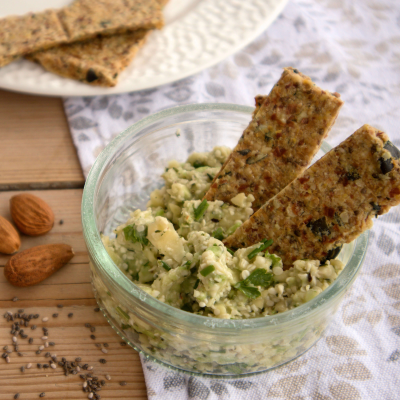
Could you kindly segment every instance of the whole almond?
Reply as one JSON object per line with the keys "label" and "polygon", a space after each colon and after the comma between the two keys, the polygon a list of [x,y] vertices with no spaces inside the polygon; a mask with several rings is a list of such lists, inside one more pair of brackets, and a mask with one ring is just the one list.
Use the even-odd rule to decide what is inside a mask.
{"label": "whole almond", "polygon": [[11,257],[5,266],[4,271],[5,278],[13,285],[22,287],[34,285],[39,283],[50,276],[64,265],[71,260],[74,255],[71,246],[64,244],[49,244],[34,247],[23,251]]}
{"label": "whole almond", "polygon": [[12,254],[19,250],[21,243],[20,238],[18,233],[11,223],[0,215],[0,253],[8,254]]}
{"label": "whole almond", "polygon": [[25,193],[11,197],[10,202],[10,207],[11,215],[18,229],[24,234],[32,236],[36,236],[44,234],[50,231],[54,224],[54,213],[46,202],[34,195]]}

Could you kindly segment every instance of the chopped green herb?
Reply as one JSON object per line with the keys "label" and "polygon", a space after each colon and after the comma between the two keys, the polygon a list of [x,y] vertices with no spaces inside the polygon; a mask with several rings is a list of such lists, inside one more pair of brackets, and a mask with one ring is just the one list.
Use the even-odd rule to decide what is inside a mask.
{"label": "chopped green herb", "polygon": [[123,230],[125,237],[126,240],[134,243],[138,242],[146,246],[147,244],[148,246],[149,242],[147,238],[147,234],[148,230],[147,226],[145,226],[144,230],[140,232],[138,232],[134,224],[125,227]]}
{"label": "chopped green herb", "polygon": [[273,274],[267,272],[265,269],[258,268],[252,272],[247,278],[233,286],[239,290],[249,298],[258,298],[261,294],[258,289],[249,285],[260,286],[265,288],[271,286],[272,282]]}
{"label": "chopped green herb", "polygon": [[208,178],[212,181],[213,181],[214,177],[208,173],[207,174]]}
{"label": "chopped green herb", "polygon": [[197,169],[198,168],[206,166],[205,164],[197,160],[195,162],[194,160],[193,167]]}
{"label": "chopped green herb", "polygon": [[258,298],[261,294],[259,290],[257,288],[246,286],[240,286],[238,289],[244,294],[248,297],[252,299]]}
{"label": "chopped green herb", "polygon": [[128,324],[122,324],[122,329],[125,330],[131,328],[132,328],[132,326]]}
{"label": "chopped green herb", "polygon": [[133,274],[132,275],[132,279],[135,281],[139,281],[139,274],[137,273]]}
{"label": "chopped green herb", "polygon": [[234,251],[232,249],[228,248],[227,247],[227,251],[233,256],[234,255]]}
{"label": "chopped green herb", "polygon": [[209,205],[206,199],[204,199],[197,208],[194,208],[194,211],[195,221],[199,221],[203,216],[209,206]]}
{"label": "chopped green herb", "polygon": [[163,261],[161,261],[161,264],[163,268],[167,271],[170,271],[171,269],[171,268],[168,264]]}
{"label": "chopped green herb", "polygon": [[142,266],[148,266],[149,265],[149,261],[148,261]]}
{"label": "chopped green herb", "polygon": [[164,210],[162,209],[160,210],[158,210],[155,214],[155,216],[164,216]]}
{"label": "chopped green herb", "polygon": [[211,273],[215,270],[215,267],[212,265],[210,265],[206,267],[201,271],[200,270],[200,274],[204,277],[208,276]]}
{"label": "chopped green herb", "polygon": [[155,230],[155,234],[156,233],[162,232],[159,230]]}
{"label": "chopped green herb", "polygon": [[129,315],[118,306],[117,308],[116,306],[116,310],[119,315],[123,318],[127,320],[129,320]]}
{"label": "chopped green herb", "polygon": [[187,311],[188,312],[192,312],[192,307],[190,303],[188,303],[184,304],[181,308],[181,310]]}
{"label": "chopped green herb", "polygon": [[191,261],[187,260],[189,261],[187,261],[181,266],[184,267],[189,267],[187,268],[188,270],[191,264]]}
{"label": "chopped green herb", "polygon": [[193,290],[197,289],[198,285],[199,285],[200,281],[198,278],[195,283],[193,288],[195,289]]}
{"label": "chopped green herb", "polygon": [[255,249],[248,254],[248,259],[250,260],[254,258],[259,253],[265,250],[271,245],[272,245],[273,241],[272,239],[268,240],[265,239],[261,241],[263,243],[260,247]]}
{"label": "chopped green herb", "polygon": [[224,236],[223,231],[221,227],[220,227],[216,229],[212,234],[213,237],[219,240],[223,240],[224,238]]}

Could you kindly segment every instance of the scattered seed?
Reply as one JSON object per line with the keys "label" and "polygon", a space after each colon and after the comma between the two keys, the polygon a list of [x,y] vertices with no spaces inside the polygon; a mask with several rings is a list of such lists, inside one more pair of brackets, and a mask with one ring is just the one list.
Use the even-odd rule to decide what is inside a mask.
{"label": "scattered seed", "polygon": [[53,318],[57,318],[58,317],[58,313],[56,313],[52,315]]}
{"label": "scattered seed", "polygon": [[87,381],[86,381],[84,382],[83,383],[83,388],[86,388],[88,384],[87,385]]}
{"label": "scattered seed", "polygon": [[89,323],[85,323],[85,327],[88,328],[92,327],[91,326],[91,324]]}
{"label": "scattered seed", "polygon": [[16,354],[21,357],[23,356],[23,353],[19,352]]}
{"label": "scattered seed", "polygon": [[99,312],[100,310],[99,306],[98,308],[97,306],[94,310],[95,312]]}
{"label": "scattered seed", "polygon": [[41,392],[43,393],[40,393],[39,397],[43,398],[44,396],[45,398],[45,392]]}
{"label": "scattered seed", "polygon": [[51,368],[56,369],[56,364],[53,363],[49,366],[51,366]]}
{"label": "scattered seed", "polygon": [[[43,323],[44,322],[47,322],[49,318],[47,317],[46,317],[42,318]],[[43,396],[42,395],[42,397],[43,397]]]}
{"label": "scattered seed", "polygon": [[12,300],[13,302],[17,302],[19,299],[16,297],[15,296]]}
{"label": "scattered seed", "polygon": [[93,325],[90,329],[91,332],[95,332],[96,330],[96,329]]}
{"label": "scattered seed", "polygon": [[70,318],[74,317],[73,316],[73,313],[69,313],[68,316]]}
{"label": "scattered seed", "polygon": [[91,391],[88,396],[89,399],[92,399],[93,398],[93,394]]}
{"label": "scattered seed", "polygon": [[75,358],[76,363],[77,362],[81,362],[82,361],[81,357],[76,357],[78,358]]}
{"label": "scattered seed", "polygon": [[32,367],[32,363],[28,363],[26,366],[27,369],[30,369]]}
{"label": "scattered seed", "polygon": [[108,350],[104,348],[102,348],[102,352],[106,354],[108,353]]}
{"label": "scattered seed", "polygon": [[42,345],[40,346],[39,346],[38,350],[43,351],[45,347]]}
{"label": "scattered seed", "polygon": [[33,338],[29,338],[28,343],[31,344],[33,343]]}
{"label": "scattered seed", "polygon": [[42,336],[41,340],[42,338],[42,340],[46,340],[49,338],[46,336]]}
{"label": "scattered seed", "polygon": [[43,364],[43,368],[47,369],[48,367],[49,369],[49,364]]}
{"label": "scattered seed", "polygon": [[96,343],[95,345],[96,347],[101,348],[101,344],[100,343]]}
{"label": "scattered seed", "polygon": [[126,346],[128,344],[125,342],[120,342],[121,347],[122,346]]}
{"label": "scattered seed", "polygon": [[47,348],[49,347],[49,343],[47,342],[45,342],[45,346],[44,344],[45,348]]}
{"label": "scattered seed", "polygon": [[23,366],[20,367],[21,372],[24,372],[25,371],[25,367]]}
{"label": "scattered seed", "polygon": [[3,350],[6,350],[4,351],[8,350],[8,346],[7,345],[3,347]]}
{"label": "scattered seed", "polygon": [[111,376],[108,374],[104,376],[106,377],[105,378],[110,381],[111,380]]}
{"label": "scattered seed", "polygon": [[59,222],[60,225],[63,225],[64,221],[62,218]]}
{"label": "scattered seed", "polygon": [[37,363],[37,368],[41,369],[43,367],[41,363]]}
{"label": "scattered seed", "polygon": [[95,335],[90,335],[90,338],[94,340],[96,339]]}
{"label": "scattered seed", "polygon": [[53,342],[49,342],[50,347],[51,346],[55,346],[55,343]]}
{"label": "scattered seed", "polygon": [[51,356],[50,352],[46,352],[45,357],[47,358]]}
{"label": "scattered seed", "polygon": [[18,313],[23,313],[24,311],[24,309],[18,309]]}
{"label": "scattered seed", "polygon": [[105,347],[109,347],[109,344],[107,343],[103,343],[104,348]]}
{"label": "scattered seed", "polygon": [[31,328],[31,330],[34,330],[38,327],[36,325],[32,325]]}
{"label": "scattered seed", "polygon": [[12,336],[14,337],[12,339],[13,343],[17,343],[17,339],[18,340],[16,336]]}
{"label": "scattered seed", "polygon": [[106,364],[107,361],[105,359],[101,359],[98,361],[102,364]]}
{"label": "scattered seed", "polygon": [[93,366],[90,366],[86,369],[89,371],[93,370]]}
{"label": "scattered seed", "polygon": [[127,384],[127,382],[125,381],[121,381],[120,384],[120,386],[126,386]]}
{"label": "scattered seed", "polygon": [[10,363],[10,358],[8,355],[5,359],[7,363]]}
{"label": "scattered seed", "polygon": [[20,395],[19,393],[16,393],[13,398],[15,399],[19,399]]}
{"label": "scattered seed", "polygon": [[81,370],[79,366],[77,366],[76,369],[77,372],[80,372]]}
{"label": "scattered seed", "polygon": [[34,319],[38,319],[39,318],[39,314],[37,314],[33,315],[33,317]]}

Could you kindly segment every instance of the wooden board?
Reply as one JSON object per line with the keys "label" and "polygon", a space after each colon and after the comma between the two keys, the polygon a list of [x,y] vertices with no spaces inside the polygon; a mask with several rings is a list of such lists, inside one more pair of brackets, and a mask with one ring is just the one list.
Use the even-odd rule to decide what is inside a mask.
{"label": "wooden board", "polygon": [[[28,248],[35,245],[60,242],[72,245],[76,254],[69,264],[39,285],[27,288],[17,288],[10,285],[4,278],[3,270],[9,256],[0,255],[0,349],[7,345],[11,348],[10,324],[2,317],[7,310],[23,309],[26,314],[40,314],[40,318],[29,323],[39,326],[35,331],[25,327],[25,333],[34,338],[33,344],[28,344],[27,340],[19,339],[19,351],[24,354],[20,358],[14,351],[10,356],[12,362],[8,364],[0,357],[0,400],[13,398],[16,393],[20,393],[20,399],[38,399],[40,393],[46,392],[44,399],[87,399],[87,394],[82,392],[82,381],[77,374],[65,377],[61,368],[44,370],[37,368],[36,363],[45,363],[45,355],[46,351],[71,361],[80,356],[83,362],[93,366],[93,375],[105,380],[105,375],[109,374],[111,378],[99,393],[102,399],[147,399],[145,383],[138,353],[128,346],[121,346],[119,337],[108,324],[100,312],[93,311],[96,305],[91,288],[87,254],[83,239],[80,217],[81,189],[67,189],[65,190],[46,190],[33,192],[51,206],[55,214],[56,225],[48,234],[34,238],[21,235],[22,248]],[[18,192],[6,191],[0,193],[0,215],[10,220],[9,199]],[[35,353],[42,341],[42,325],[49,328],[49,341],[53,341],[56,346],[47,348],[39,356]],[[108,343],[108,353],[104,354],[94,343]],[[94,340],[90,338],[91,333],[84,323],[89,323],[96,328]],[[32,363],[32,368],[20,372],[20,367]],[[107,359],[107,364],[100,364],[99,359]],[[42,322],[41,318],[48,316],[49,322]],[[127,386],[120,386],[120,381],[127,381]],[[65,306],[61,309],[57,308],[58,303]],[[15,297],[19,297],[17,302],[11,301]],[[59,314],[57,318],[51,317],[55,313]],[[72,312],[72,318],[67,317]],[[63,224],[58,223],[63,219]]]}
{"label": "wooden board", "polygon": [[9,92],[0,90],[0,141],[1,145],[0,154],[0,190],[56,188],[78,188],[83,187],[84,179],[78,159],[70,135],[68,126],[62,105],[62,99],[55,98],[32,96]]}

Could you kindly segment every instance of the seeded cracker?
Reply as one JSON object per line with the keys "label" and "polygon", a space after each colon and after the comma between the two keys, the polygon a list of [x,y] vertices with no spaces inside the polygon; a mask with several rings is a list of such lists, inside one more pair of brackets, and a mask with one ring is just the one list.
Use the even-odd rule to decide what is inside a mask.
{"label": "seeded cracker", "polygon": [[252,208],[257,211],[265,202],[278,193],[288,184],[307,168],[333,124],[343,103],[338,94],[332,94],[317,87],[310,78],[291,68],[285,68],[281,77],[268,96],[256,96],[256,108],[252,119],[229,158],[213,182],[205,197],[209,201],[220,200],[227,202],[239,193],[252,194],[255,198]]}
{"label": "seeded cracker", "polygon": [[50,10],[40,13],[8,17],[0,20],[0,67],[5,65],[24,55],[66,43],[93,38],[100,34],[109,35],[142,29],[162,28],[163,24],[163,18],[159,1],[149,0],[76,0],[73,4],[58,11]]}
{"label": "seeded cracker", "polygon": [[20,57],[22,55],[33,51],[40,48],[42,49],[47,48],[57,43],[62,43],[69,40],[57,16],[56,10],[49,10],[41,13],[33,13],[22,16],[16,16],[0,19],[0,67],[5,65]]}
{"label": "seeded cracker", "polygon": [[67,78],[75,79],[87,83],[98,86],[115,86],[121,71],[126,68],[144,43],[149,32],[146,30],[141,30],[107,37],[99,37],[87,41],[64,45],[32,54],[26,58],[39,63],[49,71]]}
{"label": "seeded cracker", "polygon": [[[39,63],[46,69],[51,72],[67,78],[78,80],[93,85],[98,86],[111,87],[116,85],[120,74],[130,63],[144,43],[151,32],[150,30],[139,30],[137,31],[124,33],[111,36],[103,36],[92,39],[86,41],[67,44],[31,54],[25,58]],[[167,0],[157,0],[160,5],[164,6]]]}
{"label": "seeded cracker", "polygon": [[280,256],[285,267],[289,267],[296,259],[317,259],[321,260],[333,258],[339,253],[342,244],[351,242],[367,229],[372,227],[372,217],[389,212],[390,207],[400,204],[400,151],[393,146],[386,134],[368,125],[364,125],[351,136],[319,160],[266,204],[230,236],[224,242],[226,246],[234,248],[246,247],[258,242],[265,238],[272,238],[275,243],[267,250]]}
{"label": "seeded cracker", "polygon": [[64,27],[71,42],[79,40],[83,40],[95,36],[99,33],[103,35],[108,35],[141,29],[148,29],[161,28],[163,25],[163,19],[160,4],[155,0],[76,0],[72,5],[63,9],[59,13],[59,17]]}

